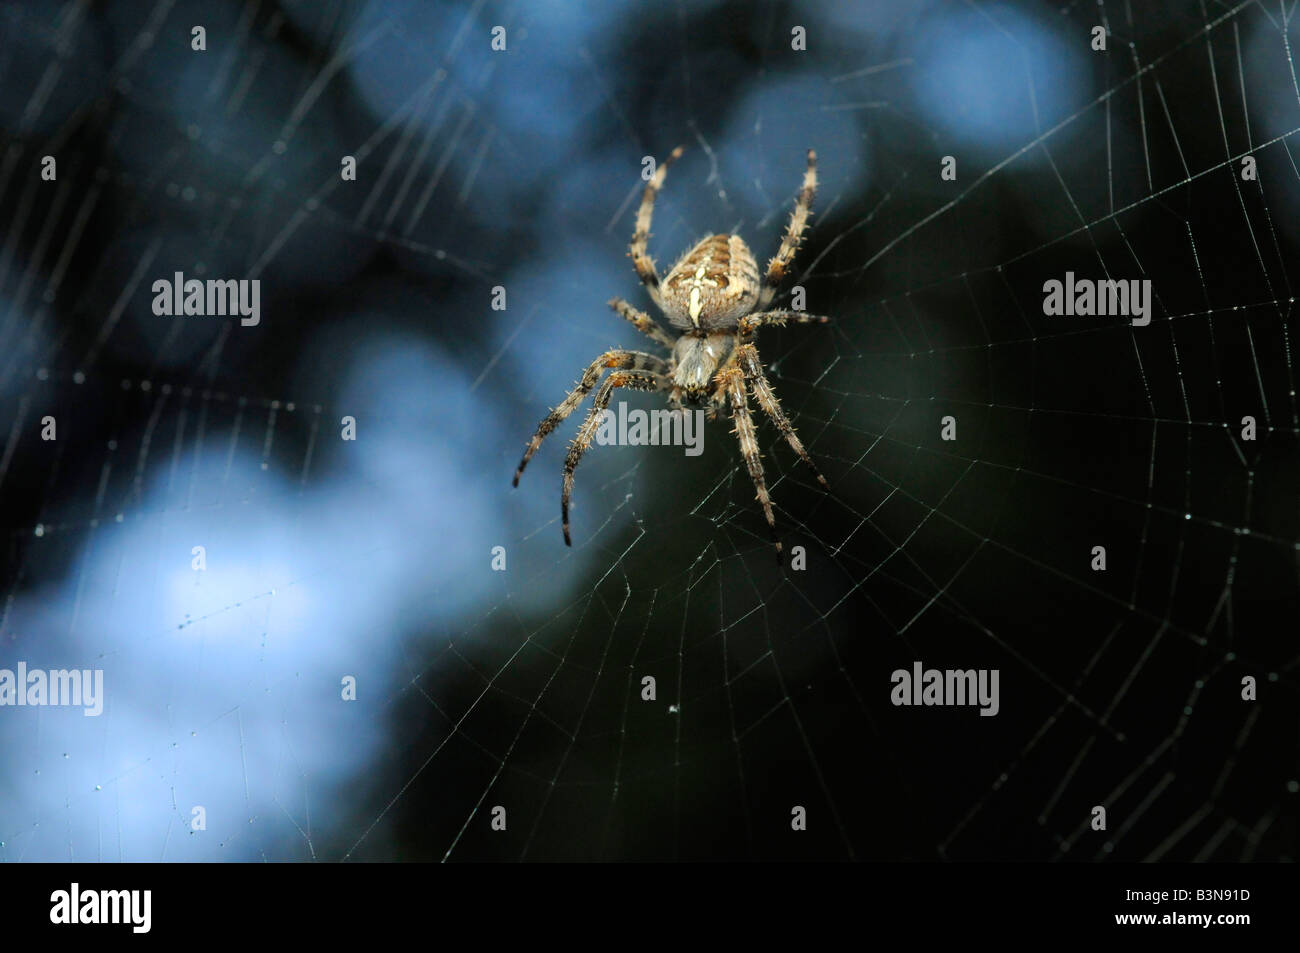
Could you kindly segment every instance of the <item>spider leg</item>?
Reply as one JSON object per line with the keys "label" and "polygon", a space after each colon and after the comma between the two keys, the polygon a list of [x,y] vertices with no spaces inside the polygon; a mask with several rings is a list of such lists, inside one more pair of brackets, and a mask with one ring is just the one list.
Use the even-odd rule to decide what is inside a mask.
{"label": "spider leg", "polygon": [[816,153],[810,148],[807,157],[807,165],[800,192],[777,254],[770,260],[757,305],[758,310],[765,310],[774,298],[779,285],[785,277],[788,269],[794,258],[803,234],[806,228],[817,186]]}
{"label": "spider leg", "polygon": [[658,167],[645,188],[641,204],[638,211],[634,233],[629,249],[635,270],[656,304],[660,303],[659,285],[660,281],[653,261],[646,252],[655,201],[671,164],[682,155],[683,148],[679,145]]}
{"label": "spider leg", "polygon": [[658,373],[636,370],[616,371],[605,379],[581,428],[570,445],[563,472],[562,503],[562,527],[566,545],[571,546],[569,519],[569,510],[574,480],[574,470],[589,447],[601,422],[602,413],[608,406],[614,389],[621,387],[639,390],[654,391],[666,389],[668,379]]}
{"label": "spider leg", "polygon": [[767,326],[782,326],[788,323],[806,324],[810,323],[821,324],[830,323],[830,317],[809,314],[805,312],[781,309],[767,311],[751,313],[739,319],[737,330],[741,336],[748,336],[760,327]]}
{"label": "spider leg", "polygon": [[791,447],[809,467],[823,487],[829,489],[829,484],[806,450],[776,397],[766,377],[754,343],[742,343],[737,350],[737,361],[743,369],[745,376],[760,406],[778,428]]}
{"label": "spider leg", "polygon": [[653,320],[649,315],[620,298],[613,298],[607,303],[614,311],[634,325],[636,329],[671,350],[675,345],[675,340],[659,326]]}
{"label": "spider leg", "polygon": [[716,419],[719,412],[725,407],[726,401],[726,392],[719,388],[710,396],[705,410],[707,419],[711,421]]}
{"label": "spider leg", "polygon": [[524,469],[545,438],[574,411],[596,384],[604,368],[616,368],[662,372],[667,370],[667,363],[657,356],[642,352],[622,350],[611,350],[602,355],[587,368],[580,380],[560,404],[541,421],[526,448],[513,479],[513,485],[517,486]]}
{"label": "spider leg", "polygon": [[779,561],[782,546],[777,534],[770,496],[766,487],[756,434],[746,396],[744,375],[739,365],[731,364],[718,373],[715,379],[719,387],[725,391],[731,403],[733,418],[742,456],[746,464],[749,474],[757,489],[757,498],[762,505]]}

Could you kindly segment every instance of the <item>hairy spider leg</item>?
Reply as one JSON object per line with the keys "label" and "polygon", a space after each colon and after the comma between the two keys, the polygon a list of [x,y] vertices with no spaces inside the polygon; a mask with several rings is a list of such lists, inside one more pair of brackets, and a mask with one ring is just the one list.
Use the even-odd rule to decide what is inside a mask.
{"label": "hairy spider leg", "polygon": [[740,345],[737,352],[737,360],[756,399],[762,409],[777,427],[790,446],[811,470],[814,476],[823,487],[829,489],[829,484],[806,450],[779,402],[763,370],[755,345],[751,342]]}
{"label": "hairy spider leg", "polygon": [[764,472],[755,430],[746,395],[744,373],[738,365],[730,364],[717,374],[718,386],[725,391],[731,404],[734,424],[734,432],[737,436],[742,457],[757,491],[757,498],[762,506],[779,560],[782,550],[782,545],[777,535],[771,500],[765,483]]}
{"label": "hairy spider leg", "polygon": [[818,183],[815,150],[808,149],[807,164],[801,188],[777,254],[770,260],[757,306],[758,311],[766,310],[770,305],[794,258],[807,226]]}
{"label": "hairy spider leg", "polygon": [[608,406],[613,390],[620,387],[646,391],[667,390],[670,379],[658,373],[639,371],[617,371],[605,379],[581,428],[570,445],[563,472],[562,497],[562,529],[566,545],[571,546],[569,511],[576,467],[591,443],[601,422],[601,414]]}
{"label": "hairy spider leg", "polygon": [[665,331],[646,313],[636,308],[626,301],[616,297],[607,302],[608,306],[621,316],[633,324],[636,329],[672,351],[676,341]]}
{"label": "hairy spider leg", "polygon": [[590,365],[574,388],[566,395],[565,399],[540,422],[535,433],[527,445],[514,476],[513,485],[517,487],[523,471],[546,437],[577,408],[596,384],[604,368],[614,368],[636,370],[648,370],[658,373],[667,373],[669,369],[668,363],[661,358],[644,352],[621,350],[612,350],[603,354]]}
{"label": "hairy spider leg", "polygon": [[660,280],[653,261],[646,252],[655,201],[665,179],[668,169],[683,153],[683,147],[678,145],[658,167],[645,188],[637,216],[634,233],[629,248],[634,267],[640,279],[647,289],[656,305],[661,305],[659,289]]}

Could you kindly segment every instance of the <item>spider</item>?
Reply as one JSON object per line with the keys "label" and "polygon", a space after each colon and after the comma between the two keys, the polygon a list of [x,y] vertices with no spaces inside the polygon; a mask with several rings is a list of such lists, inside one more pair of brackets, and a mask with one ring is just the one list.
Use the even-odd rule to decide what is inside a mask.
{"label": "spider", "polygon": [[769,310],[781,281],[785,278],[805,231],[817,185],[816,154],[810,148],[801,189],[781,243],[760,284],[757,263],[745,241],[737,234],[716,234],[700,240],[681,257],[662,281],[646,250],[655,202],[669,168],[684,151],[680,145],[660,164],[644,190],[629,250],[637,275],[679,336],[674,338],[645,313],[619,297],[609,300],[609,307],[670,352],[667,358],[640,351],[611,349],[592,362],[563,401],[541,421],[524,452],[513,480],[514,487],[543,440],[580,405],[597,383],[604,368],[614,369],[597,391],[594,404],[569,448],[563,472],[562,527],[566,545],[571,545],[569,514],[575,468],[591,444],[616,387],[664,393],[672,409],[704,405],[711,419],[728,400],[741,453],[757,492],[779,559],[781,548],[747,397],[747,388],[823,487],[829,487],[794,430],[767,380],[754,342],[759,327],[790,322],[825,324],[829,318],[785,309]]}

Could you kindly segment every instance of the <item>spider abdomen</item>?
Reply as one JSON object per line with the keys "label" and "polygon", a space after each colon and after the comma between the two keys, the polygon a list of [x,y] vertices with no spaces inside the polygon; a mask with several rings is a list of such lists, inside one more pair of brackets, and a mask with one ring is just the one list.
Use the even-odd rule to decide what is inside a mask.
{"label": "spider abdomen", "polygon": [[757,262],[744,240],[738,236],[717,234],[701,240],[676,263],[662,283],[661,290],[663,309],[671,324],[680,328],[715,330],[734,328],[740,317],[752,310],[757,302],[760,288]]}

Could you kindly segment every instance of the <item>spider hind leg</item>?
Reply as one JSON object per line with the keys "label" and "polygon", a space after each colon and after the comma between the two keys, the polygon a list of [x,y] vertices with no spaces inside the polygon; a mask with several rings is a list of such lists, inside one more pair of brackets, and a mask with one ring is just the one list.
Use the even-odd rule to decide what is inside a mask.
{"label": "spider hind leg", "polygon": [[678,146],[659,165],[645,188],[637,216],[633,237],[629,247],[629,253],[638,276],[657,305],[660,301],[659,285],[660,279],[653,261],[647,253],[647,246],[655,203],[666,176],[668,168],[682,155],[683,147]]}
{"label": "spider hind leg", "polygon": [[807,226],[818,183],[815,150],[808,149],[807,164],[800,192],[777,254],[770,260],[758,303],[758,310],[764,310],[769,307],[795,256]]}

